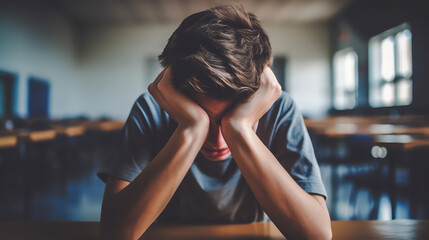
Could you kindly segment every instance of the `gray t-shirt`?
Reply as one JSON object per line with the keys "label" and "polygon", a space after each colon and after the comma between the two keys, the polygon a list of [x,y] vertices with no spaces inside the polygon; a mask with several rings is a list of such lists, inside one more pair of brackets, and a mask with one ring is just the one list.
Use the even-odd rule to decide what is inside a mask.
{"label": "gray t-shirt", "polygon": [[[159,217],[157,221],[188,223],[245,223],[268,220],[268,218],[258,203],[236,164],[232,156],[225,160],[215,162],[205,159],[202,154],[198,154],[194,162],[167,207]],[[327,194],[321,179],[319,167],[315,157],[311,141],[305,126],[302,116],[291,98],[287,93],[283,92],[280,98],[276,101],[268,112],[261,118],[256,132],[258,136],[292,177],[306,192],[321,195],[326,198]],[[99,173],[100,178],[105,181],[108,176],[132,182],[164,146],[178,125],[166,112],[162,110],[150,94],[144,93],[137,99],[123,129],[123,145],[121,149],[121,158]]]}

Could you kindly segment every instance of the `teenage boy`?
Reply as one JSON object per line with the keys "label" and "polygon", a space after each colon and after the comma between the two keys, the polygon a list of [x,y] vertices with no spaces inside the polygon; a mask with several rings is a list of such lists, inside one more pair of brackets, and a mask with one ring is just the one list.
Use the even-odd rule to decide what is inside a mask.
{"label": "teenage boy", "polygon": [[288,239],[331,239],[330,217],[325,203],[326,193],[312,146],[301,115],[289,95],[282,91],[271,69],[271,47],[267,36],[255,16],[238,7],[226,6],[214,8],[194,14],[185,19],[170,38],[160,58],[162,64],[165,68],[148,89],[150,94],[144,94],[138,98],[124,127],[124,141],[122,157],[107,171],[99,175],[107,181],[101,217],[101,236],[105,239],[138,239],[154,221],[189,223],[246,223],[271,220]]}

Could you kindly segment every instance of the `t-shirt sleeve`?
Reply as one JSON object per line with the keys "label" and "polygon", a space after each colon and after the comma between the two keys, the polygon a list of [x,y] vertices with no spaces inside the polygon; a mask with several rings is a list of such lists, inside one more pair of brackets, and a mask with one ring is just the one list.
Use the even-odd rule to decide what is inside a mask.
{"label": "t-shirt sleeve", "polygon": [[326,200],[327,196],[326,190],[321,178],[320,168],[316,159],[310,137],[304,123],[302,115],[297,108],[293,100],[285,93],[284,93],[276,104],[279,104],[277,110],[277,119],[274,128],[274,135],[272,151],[282,165],[289,173],[294,180],[300,185],[302,189],[311,194],[315,194],[322,195]]}
{"label": "t-shirt sleeve", "polygon": [[168,138],[165,133],[168,121],[168,116],[157,104],[155,100],[147,92],[139,97],[133,106],[129,116],[122,130],[121,139],[119,149],[119,157],[99,172],[98,175],[105,183],[108,176],[132,182],[140,173],[152,160],[159,150],[159,142],[164,142],[162,138]]}

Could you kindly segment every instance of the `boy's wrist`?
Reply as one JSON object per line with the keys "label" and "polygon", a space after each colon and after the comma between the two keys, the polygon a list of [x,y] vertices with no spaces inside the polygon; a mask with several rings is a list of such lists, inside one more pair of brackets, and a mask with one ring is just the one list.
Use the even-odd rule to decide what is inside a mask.
{"label": "boy's wrist", "polygon": [[253,125],[250,121],[246,121],[245,119],[236,120],[228,119],[222,119],[221,124],[222,130],[232,131],[239,132],[245,130],[252,129]]}
{"label": "boy's wrist", "polygon": [[209,121],[205,121],[203,120],[192,124],[179,124],[176,130],[183,132],[186,138],[187,137],[194,138],[194,137],[206,139],[209,129]]}
{"label": "boy's wrist", "polygon": [[233,136],[239,134],[246,134],[246,133],[251,131],[254,132],[254,130],[252,124],[248,123],[244,121],[222,121],[222,132],[225,138],[225,140],[231,136]]}

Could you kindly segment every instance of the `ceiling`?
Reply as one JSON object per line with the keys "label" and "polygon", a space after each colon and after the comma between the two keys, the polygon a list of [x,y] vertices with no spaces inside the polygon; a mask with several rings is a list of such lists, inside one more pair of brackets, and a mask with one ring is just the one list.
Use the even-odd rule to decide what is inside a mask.
{"label": "ceiling", "polygon": [[60,10],[74,20],[81,24],[89,25],[110,24],[133,24],[156,23],[174,23],[181,22],[184,18],[193,13],[204,10],[212,6],[230,4],[242,4],[246,10],[257,15],[260,20],[264,23],[272,23],[276,24],[295,23],[301,24],[327,21],[349,4],[352,0],[248,0],[236,0],[232,1],[218,0],[47,0],[49,4]]}

